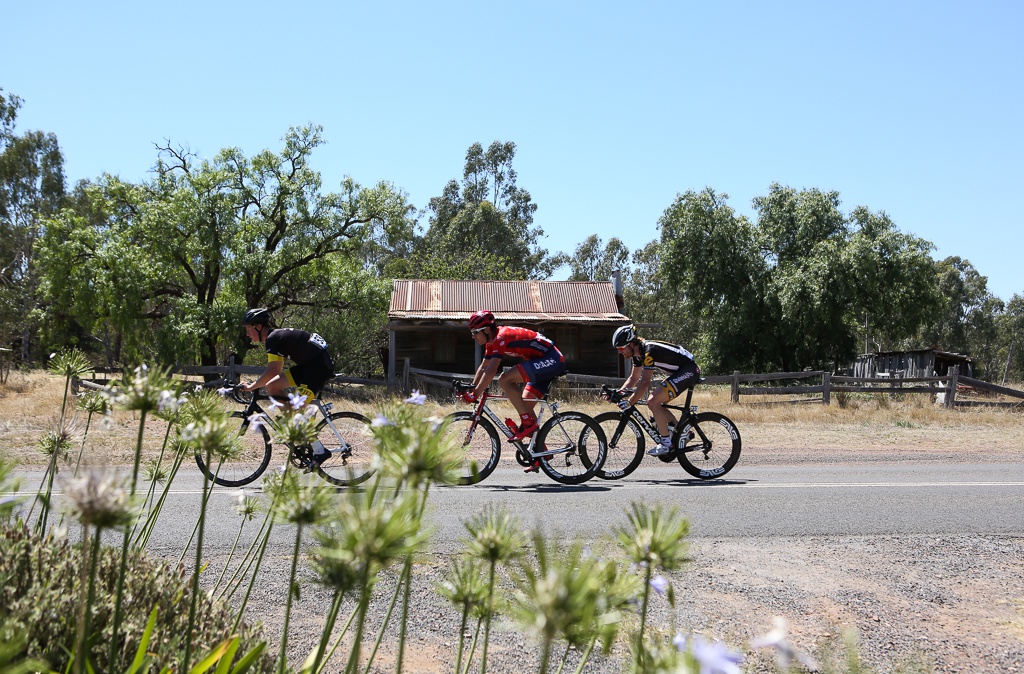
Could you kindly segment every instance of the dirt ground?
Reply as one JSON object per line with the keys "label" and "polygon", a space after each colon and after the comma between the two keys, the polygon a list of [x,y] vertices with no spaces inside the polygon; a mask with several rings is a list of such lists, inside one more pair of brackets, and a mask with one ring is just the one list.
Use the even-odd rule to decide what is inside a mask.
{"label": "dirt ground", "polygon": [[[845,630],[855,629],[861,655],[873,671],[1024,672],[1024,531],[1014,536],[958,535],[932,536],[859,536],[747,538],[701,538],[690,545],[694,562],[672,577],[679,600],[673,617],[666,605],[654,606],[653,622],[723,640],[747,654],[746,671],[775,672],[775,663],[763,652],[747,649],[750,639],[771,630],[773,616],[785,616],[793,645],[821,657],[821,649],[840,643]],[[845,461],[1012,461],[1024,459],[1024,411],[975,407],[951,410],[935,406],[923,396],[902,399],[885,396],[850,397],[826,407],[819,404],[777,405],[754,400],[734,406],[720,390],[695,395],[695,403],[731,416],[743,433],[745,461],[784,464]],[[47,459],[36,449],[41,435],[56,425],[63,392],[61,381],[37,376],[0,391],[0,451],[25,465],[42,465]],[[458,618],[431,588],[444,574],[445,560],[426,558],[418,568],[405,672],[423,674],[452,671]],[[134,413],[91,418],[85,463],[124,464],[131,460],[138,423]],[[536,670],[536,648],[513,626],[501,623],[492,637],[491,672]],[[309,584],[293,618],[292,662],[300,662],[309,651],[310,634],[321,622],[326,599],[315,585]],[[286,570],[268,575],[249,611],[274,634],[282,622],[280,602]],[[601,674],[623,671],[623,650],[619,645],[608,658],[596,657],[585,671]],[[166,424],[155,419],[146,426],[145,453],[155,455],[163,441]],[[70,430],[76,454],[87,419],[81,411]],[[572,408],[594,413],[607,409],[607,404],[574,402]],[[386,641],[380,671],[395,653]],[[448,413],[453,407],[431,402],[437,413]]]}

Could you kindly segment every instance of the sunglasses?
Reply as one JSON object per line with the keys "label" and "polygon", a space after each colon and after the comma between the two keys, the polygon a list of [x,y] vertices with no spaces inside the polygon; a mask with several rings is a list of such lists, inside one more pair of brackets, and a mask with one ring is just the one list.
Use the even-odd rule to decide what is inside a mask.
{"label": "sunglasses", "polygon": [[482,328],[476,329],[471,329],[470,331],[472,336],[476,336],[478,334],[484,332],[485,329],[486,331],[486,327]]}

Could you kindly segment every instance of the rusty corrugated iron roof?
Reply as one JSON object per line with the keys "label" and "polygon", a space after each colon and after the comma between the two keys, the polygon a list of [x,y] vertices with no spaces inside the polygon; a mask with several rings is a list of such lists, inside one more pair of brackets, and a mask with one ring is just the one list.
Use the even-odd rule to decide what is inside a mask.
{"label": "rusty corrugated iron roof", "polygon": [[491,310],[499,321],[513,320],[620,323],[630,320],[619,312],[612,284],[608,282],[530,281],[400,280],[393,281],[393,289],[388,315],[389,319],[422,320],[467,320],[473,312],[483,309]]}

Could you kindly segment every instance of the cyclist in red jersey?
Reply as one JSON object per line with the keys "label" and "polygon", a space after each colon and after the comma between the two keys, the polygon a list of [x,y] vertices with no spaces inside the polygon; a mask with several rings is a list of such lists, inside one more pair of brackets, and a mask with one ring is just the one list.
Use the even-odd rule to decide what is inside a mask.
{"label": "cyclist in red jersey", "polygon": [[533,410],[537,402],[547,394],[552,381],[567,371],[564,357],[550,339],[535,331],[520,327],[507,326],[497,327],[492,313],[488,311],[478,311],[472,315],[469,321],[469,329],[476,343],[485,347],[483,359],[473,379],[474,390],[463,395],[463,401],[473,403],[487,388],[500,367],[502,356],[510,356],[522,359],[516,366],[505,371],[498,378],[499,386],[520,415],[519,431],[510,439],[519,440],[528,437],[538,430],[537,418]]}

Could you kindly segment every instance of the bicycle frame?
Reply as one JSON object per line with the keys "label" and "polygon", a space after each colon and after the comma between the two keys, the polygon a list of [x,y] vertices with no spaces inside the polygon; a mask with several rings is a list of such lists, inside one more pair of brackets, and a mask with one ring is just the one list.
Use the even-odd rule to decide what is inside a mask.
{"label": "bicycle frame", "polygon": [[[262,418],[264,423],[275,429],[281,429],[275,417],[270,416],[259,403],[260,400],[272,400],[271,396],[263,395],[253,391],[253,398],[246,408],[245,415],[247,419],[253,414],[259,413]],[[331,429],[338,441],[343,452],[348,450],[348,445],[342,437],[339,431],[330,418],[330,412],[333,408],[333,403],[324,403],[319,396],[306,404],[314,405],[319,411],[321,415]]]}
{"label": "bicycle frame", "polygon": [[[470,433],[475,431],[477,421],[485,415],[499,431],[504,434],[506,440],[510,440],[514,434],[501,417],[492,410],[487,404],[487,400],[508,400],[507,396],[493,395],[485,391],[478,402],[474,412],[474,420]],[[530,437],[530,443],[525,445],[521,440],[511,442],[530,459],[536,459],[553,456],[573,450],[573,447],[564,447],[537,452],[533,452],[538,432]],[[541,425],[545,410],[549,410],[553,419],[558,419],[558,403],[549,401],[544,398],[539,400],[541,408],[537,416],[538,429]]]}
{"label": "bicycle frame", "polygon": [[[624,430],[629,419],[633,418],[655,443],[660,443],[663,438],[655,426],[636,406],[632,406],[628,414],[624,414],[613,436],[607,439],[610,444],[617,443],[620,435]],[[696,411],[696,406],[691,405],[693,387],[687,389],[686,400],[682,406],[667,404],[663,407],[681,412],[680,416],[676,423],[675,428],[672,434],[674,436],[682,430],[688,423],[700,436],[703,442],[708,440],[699,426],[694,426],[690,423]]]}

